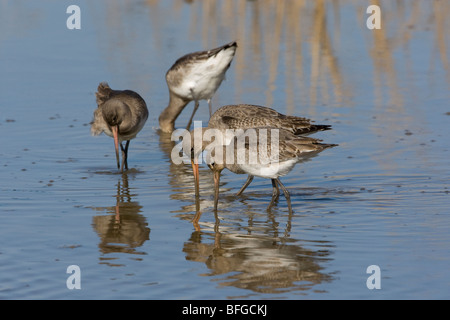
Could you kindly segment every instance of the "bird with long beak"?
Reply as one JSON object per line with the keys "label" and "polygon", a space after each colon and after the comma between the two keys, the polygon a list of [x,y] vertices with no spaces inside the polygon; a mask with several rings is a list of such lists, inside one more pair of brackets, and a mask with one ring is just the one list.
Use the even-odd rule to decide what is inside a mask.
{"label": "bird with long beak", "polygon": [[[124,170],[128,170],[128,149],[131,139],[135,138],[137,134],[141,131],[148,117],[148,110],[144,99],[136,92],[129,90],[112,90],[105,81],[99,84],[96,94],[96,99],[98,107],[94,112],[94,118],[91,123],[91,132],[93,136],[98,135],[103,132],[114,139],[115,150],[117,167],[123,174]],[[119,149],[119,145],[122,152],[122,161],[120,164]],[[121,142],[126,141],[125,148]]]}
{"label": "bird with long beak", "polygon": [[209,143],[209,142],[204,139],[204,134],[210,128],[204,127],[198,127],[186,133],[188,135],[183,137],[182,146],[182,150],[184,154],[190,158],[191,163],[194,177],[195,189],[195,196],[198,197],[199,195],[199,157],[201,153],[205,150]]}
{"label": "bird with long beak", "polygon": [[[331,144],[322,144],[321,140],[303,136],[297,136],[285,129],[270,128],[250,128],[235,135],[232,142],[227,144],[223,143],[221,131],[217,129],[208,135],[211,136],[217,135],[213,143],[204,138],[210,128],[197,128],[191,131],[191,138],[190,145],[183,144],[183,148],[191,147],[191,162],[193,169],[196,192],[198,196],[199,184],[198,157],[203,150],[207,150],[206,163],[214,174],[214,209],[217,210],[219,195],[220,176],[223,169],[227,168],[231,172],[238,174],[248,174],[248,179],[237,195],[241,194],[252,181],[254,176],[271,179],[273,188],[272,199],[269,205],[270,208],[280,193],[278,186],[282,189],[288,204],[289,211],[292,211],[290,196],[288,191],[278,178],[289,173],[297,163],[306,161],[315,156],[322,151],[337,145]],[[203,139],[198,141],[201,132]]]}
{"label": "bird with long beak", "polygon": [[[198,157],[206,148],[210,143],[211,136],[215,137],[214,146],[221,145],[228,145],[235,137],[237,130],[245,130],[253,128],[276,128],[285,130],[296,136],[301,135],[307,135],[322,131],[330,130],[332,126],[328,125],[316,124],[309,119],[302,117],[284,115],[271,108],[256,105],[244,104],[237,104],[235,105],[227,105],[220,108],[211,116],[207,128],[196,128],[190,132],[190,139],[183,139],[183,149],[186,155],[191,157],[191,162],[193,169],[196,187],[196,195],[198,195],[199,184],[198,163]],[[249,175],[246,182],[237,194],[240,195],[251,182],[254,176]],[[206,132],[210,134],[205,136]],[[190,144],[186,144],[189,140]]]}
{"label": "bird with long beak", "polygon": [[217,157],[217,150],[214,150],[215,155],[208,154],[206,162],[209,167],[214,173],[215,196],[214,197],[214,209],[217,210],[219,194],[220,175],[223,169],[227,169],[232,172],[238,174],[247,174],[248,178],[246,182],[237,194],[241,194],[252,181],[254,176],[271,179],[273,190],[272,195],[272,199],[269,205],[271,207],[280,194],[278,186],[282,189],[287,201],[289,211],[292,212],[292,209],[289,192],[281,182],[279,177],[287,175],[294,167],[298,163],[306,161],[314,157],[323,150],[337,145],[334,144],[322,144],[321,140],[302,136],[297,136],[286,130],[277,128],[257,128],[248,130],[254,130],[256,139],[246,139],[247,133],[243,133],[234,138],[234,143],[222,146],[223,149]]}

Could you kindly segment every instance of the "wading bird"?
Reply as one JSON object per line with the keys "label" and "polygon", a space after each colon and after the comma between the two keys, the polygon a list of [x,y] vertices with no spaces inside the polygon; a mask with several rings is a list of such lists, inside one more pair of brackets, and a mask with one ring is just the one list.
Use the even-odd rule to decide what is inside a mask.
{"label": "wading bird", "polygon": [[164,132],[169,133],[174,132],[175,121],[187,104],[191,101],[195,101],[194,109],[187,126],[188,131],[194,116],[199,106],[199,100],[207,100],[209,107],[209,112],[211,117],[212,111],[211,100],[217,90],[222,82],[235,54],[237,46],[236,42],[232,42],[220,47],[206,51],[196,52],[188,54],[178,59],[166,74],[166,80],[169,91],[169,104],[160,115],[159,120],[160,129]]}
{"label": "wading bird", "polygon": [[[244,104],[222,106],[212,115],[206,128],[196,128],[190,132],[190,140],[183,140],[183,150],[186,155],[191,157],[191,162],[193,169],[195,179],[196,195],[198,195],[199,186],[198,173],[198,158],[201,153],[210,142],[207,140],[203,139],[205,132],[211,129],[220,131],[222,139],[221,144],[228,145],[235,136],[237,130],[245,130],[253,128],[276,128],[285,130],[293,135],[308,135],[320,131],[330,130],[332,126],[326,125],[314,124],[311,120],[303,117],[285,115],[280,113],[273,109],[263,106]],[[247,181],[244,186],[236,195],[240,195],[253,179],[253,175],[249,175]],[[194,141],[195,137],[199,137],[202,141]],[[185,143],[190,141],[190,145]]]}
{"label": "wading bird", "polygon": [[[249,129],[234,137],[233,143],[221,146],[222,150],[218,155],[217,149],[214,149],[214,155],[210,154],[213,150],[208,150],[207,163],[209,167],[214,173],[214,184],[215,188],[214,207],[216,211],[218,203],[220,175],[222,170],[226,168],[232,172],[238,174],[248,174],[248,179],[238,193],[239,196],[251,182],[255,176],[271,179],[273,188],[272,199],[269,206],[270,208],[279,194],[279,190],[278,185],[282,189],[287,201],[290,213],[292,210],[289,192],[280,181],[279,177],[287,175],[294,167],[297,163],[306,161],[328,148],[335,146],[334,144],[322,144],[321,140],[302,136],[297,136],[284,129],[274,128],[258,128],[254,129]],[[198,169],[193,171],[197,176],[195,179],[198,180]],[[251,138],[252,133],[255,139]]]}

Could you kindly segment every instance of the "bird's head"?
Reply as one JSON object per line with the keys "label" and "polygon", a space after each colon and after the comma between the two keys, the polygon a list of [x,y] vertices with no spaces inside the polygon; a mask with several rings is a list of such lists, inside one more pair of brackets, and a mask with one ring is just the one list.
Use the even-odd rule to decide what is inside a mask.
{"label": "bird's head", "polygon": [[117,99],[111,99],[107,101],[102,109],[103,117],[109,127],[116,127],[120,128],[123,123],[128,121],[131,117],[131,112],[129,107],[123,102]]}

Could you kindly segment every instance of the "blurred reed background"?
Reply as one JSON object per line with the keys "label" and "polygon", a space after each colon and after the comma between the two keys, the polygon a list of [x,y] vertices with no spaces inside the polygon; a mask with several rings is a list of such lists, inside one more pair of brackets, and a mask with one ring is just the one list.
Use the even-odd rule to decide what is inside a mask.
{"label": "blurred reed background", "polygon": [[[404,99],[399,82],[399,72],[413,77],[419,71],[413,63],[414,50],[421,50],[433,58],[427,62],[427,78],[432,82],[438,72],[444,71],[446,81],[450,85],[450,72],[448,47],[450,24],[447,16],[450,11],[450,2],[441,0],[427,1],[420,0],[398,1],[339,1],[325,0],[311,1],[299,0],[281,1],[277,0],[179,1],[146,0],[145,4],[147,12],[148,26],[139,25],[129,19],[130,12],[142,10],[141,3],[136,1],[108,2],[107,8],[101,8],[93,4],[92,16],[101,23],[101,11],[105,11],[106,24],[103,31],[110,34],[110,44],[117,50],[128,50],[131,42],[150,42],[154,52],[149,52],[149,57],[169,56],[167,63],[182,53],[210,48],[221,45],[225,41],[238,40],[239,48],[232,67],[235,94],[232,100],[242,101],[250,94],[255,93],[263,95],[262,103],[269,106],[276,104],[273,93],[277,90],[284,90],[287,113],[293,113],[297,105],[310,106],[308,113],[313,114],[315,105],[331,104],[335,106],[351,105],[359,79],[353,74],[359,70],[348,66],[348,56],[356,65],[370,56],[372,72],[367,75],[372,78],[376,104],[399,108],[404,107]],[[382,14],[382,29],[369,31],[366,26],[367,7],[372,4],[380,5]],[[165,30],[172,28],[173,32],[185,32],[186,43],[172,43]],[[432,42],[424,46],[415,41],[423,37],[425,33],[433,33]],[[265,83],[264,89],[251,84],[257,79]],[[137,30],[147,27],[150,32],[141,37]],[[119,57],[127,57],[126,53],[114,53]],[[138,67],[127,68],[130,72],[137,71]],[[200,44],[186,45],[190,40]],[[355,52],[363,55],[355,58]],[[188,48],[183,51],[183,45]]]}
{"label": "blurred reed background", "polygon": [[[376,105],[387,104],[402,109],[405,100],[399,82],[399,73],[414,77],[419,70],[413,60],[414,52],[425,52],[431,59],[427,61],[426,76],[431,83],[443,71],[447,84],[450,88],[449,39],[450,22],[447,17],[450,10],[450,2],[442,0],[425,1],[421,0],[388,1],[326,0],[311,1],[301,0],[229,0],[225,1],[203,0],[192,1],[170,0],[149,0],[143,1],[128,0],[124,1],[108,1],[106,6],[101,2],[80,2],[83,20],[83,32],[93,32],[85,23],[90,18],[94,23],[99,44],[113,69],[119,70],[142,84],[147,80],[150,67],[144,70],[139,56],[134,61],[129,54],[137,48],[147,51],[148,63],[166,71],[178,56],[193,50],[202,50],[221,45],[225,41],[238,40],[239,48],[229,73],[233,77],[234,95],[233,100],[242,101],[251,93],[261,94],[260,81],[265,84],[260,103],[270,106],[276,104],[273,93],[277,90],[285,90],[287,112],[293,113],[296,105],[311,106],[307,113],[314,113],[314,105],[332,104],[338,106],[351,104],[359,79],[347,60],[356,65],[370,57],[372,71],[368,76],[372,77]],[[17,3],[13,6],[9,0],[0,0],[0,43],[14,36],[22,36],[33,31],[34,25],[44,23],[47,13],[39,10],[39,4]],[[380,5],[382,13],[382,30],[370,30],[366,29],[367,7],[372,4]],[[166,91],[162,72],[158,70],[158,74],[151,74]],[[433,39],[425,45],[417,39]],[[64,13],[61,17],[62,22],[68,16]],[[382,92],[384,86],[389,92]],[[258,78],[258,85],[253,85]],[[357,57],[355,51],[362,55]],[[386,104],[386,94],[389,98]]]}

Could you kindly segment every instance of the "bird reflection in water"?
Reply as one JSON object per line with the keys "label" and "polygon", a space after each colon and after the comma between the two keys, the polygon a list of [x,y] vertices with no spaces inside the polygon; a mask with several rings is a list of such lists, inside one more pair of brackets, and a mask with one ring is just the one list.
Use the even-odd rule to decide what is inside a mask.
{"label": "bird reflection in water", "polygon": [[[297,291],[299,292],[311,290],[317,284],[333,281],[333,276],[323,271],[321,265],[331,258],[333,244],[328,241],[305,241],[305,246],[299,244],[303,241],[290,238],[291,220],[289,215],[285,230],[279,230],[279,224],[275,219],[275,215],[270,210],[264,227],[250,216],[246,227],[242,225],[242,220],[239,228],[229,223],[219,227],[220,219],[215,211],[215,223],[202,222],[202,229],[200,230],[198,219],[194,222],[195,230],[183,248],[187,260],[204,263],[211,272],[200,275],[210,277],[221,286],[232,286],[260,293],[276,293]],[[236,230],[248,229],[246,234]],[[196,217],[201,215],[201,211],[197,211]]]}
{"label": "bird reflection in water", "polygon": [[[104,207],[94,208],[98,211],[106,211],[107,215],[98,215],[93,217],[93,227],[99,236],[101,240],[99,244],[100,251],[104,254],[117,253],[125,253],[142,255],[146,253],[137,250],[137,248],[143,245],[146,240],[149,240],[150,229],[145,217],[140,214],[142,207],[138,202],[132,200],[132,195],[128,183],[128,174],[124,173],[117,184],[117,194],[115,195],[116,201],[115,205],[110,207]],[[100,259],[106,261],[110,260],[104,256]]]}

